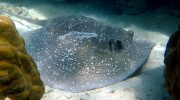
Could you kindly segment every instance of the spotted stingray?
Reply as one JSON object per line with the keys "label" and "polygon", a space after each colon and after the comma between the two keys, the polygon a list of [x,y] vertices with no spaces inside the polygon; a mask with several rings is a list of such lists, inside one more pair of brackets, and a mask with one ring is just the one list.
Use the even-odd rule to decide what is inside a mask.
{"label": "spotted stingray", "polygon": [[51,87],[56,88],[60,90],[72,92],[79,92],[89,90],[106,86],[119,82],[126,79],[131,75],[145,63],[150,53],[154,43],[146,40],[137,39],[133,38],[133,31],[126,31],[119,27],[106,24],[98,21],[92,18],[87,17],[78,15],[70,15],[68,16],[64,16],[51,19],[47,21],[46,25],[39,29],[30,32],[24,36],[28,52],[32,55],[38,65],[38,69],[45,84],[49,85]]}

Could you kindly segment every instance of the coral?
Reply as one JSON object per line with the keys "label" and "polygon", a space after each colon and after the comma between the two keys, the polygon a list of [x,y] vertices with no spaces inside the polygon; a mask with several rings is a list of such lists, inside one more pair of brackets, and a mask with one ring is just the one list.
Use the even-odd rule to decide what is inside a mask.
{"label": "coral", "polygon": [[44,93],[45,88],[43,83],[40,78],[40,75],[38,71],[35,63],[32,58],[27,52],[25,48],[25,44],[23,39],[18,33],[16,29],[14,24],[10,18],[4,16],[0,16],[0,100],[4,100],[5,98],[9,98],[13,100],[37,100],[41,98]]}
{"label": "coral", "polygon": [[179,31],[177,31],[171,35],[171,36],[167,44],[165,53],[164,57],[165,56],[164,62],[166,66],[165,73],[165,84],[170,94],[172,95],[173,99],[174,100],[180,100],[180,94],[179,96],[180,92],[180,26],[178,30]]}

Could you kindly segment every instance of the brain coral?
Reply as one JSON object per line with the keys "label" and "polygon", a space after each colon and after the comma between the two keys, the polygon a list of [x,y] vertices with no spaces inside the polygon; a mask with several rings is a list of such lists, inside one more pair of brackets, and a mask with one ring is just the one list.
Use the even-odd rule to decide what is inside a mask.
{"label": "brain coral", "polygon": [[5,98],[9,98],[13,100],[39,100],[42,96],[45,90],[43,82],[41,81],[39,72],[37,70],[36,64],[32,58],[27,52],[25,48],[25,44],[23,39],[18,33],[16,29],[14,24],[10,18],[4,16],[0,16],[0,100],[4,100]]}
{"label": "brain coral", "polygon": [[165,84],[169,92],[173,97],[173,100],[180,100],[180,94],[179,96],[180,92],[180,26],[178,30],[179,31],[177,31],[171,35],[171,36],[167,44],[167,45],[165,53],[165,57],[164,62],[166,66],[165,73]]}

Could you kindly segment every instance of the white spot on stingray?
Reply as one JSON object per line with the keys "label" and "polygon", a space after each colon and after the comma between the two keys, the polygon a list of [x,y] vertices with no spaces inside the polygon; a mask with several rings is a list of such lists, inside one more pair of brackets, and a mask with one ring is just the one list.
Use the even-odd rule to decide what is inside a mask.
{"label": "white spot on stingray", "polygon": [[97,68],[95,66],[91,66],[93,67],[91,68],[95,70]]}
{"label": "white spot on stingray", "polygon": [[95,73],[99,74],[101,72],[98,71]]}
{"label": "white spot on stingray", "polygon": [[50,67],[52,66],[48,66],[48,69],[52,68]]}
{"label": "white spot on stingray", "polygon": [[95,56],[91,56],[90,59],[92,60],[96,58]]}
{"label": "white spot on stingray", "polygon": [[63,61],[64,61],[64,59],[60,59]]}

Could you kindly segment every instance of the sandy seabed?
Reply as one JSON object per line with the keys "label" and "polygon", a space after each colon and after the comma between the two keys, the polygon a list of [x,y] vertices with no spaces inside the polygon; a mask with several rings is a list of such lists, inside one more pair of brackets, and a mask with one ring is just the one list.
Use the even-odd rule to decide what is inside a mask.
{"label": "sandy seabed", "polygon": [[[85,9],[81,10],[83,8],[81,5],[75,6],[77,5],[66,6],[68,7],[62,6],[57,7],[53,5],[47,4],[42,5],[26,7],[30,15],[36,18],[40,18],[42,19],[47,18],[51,18],[56,16],[77,13],[83,15],[92,17],[98,20],[112,24],[115,24],[122,27],[126,30],[133,30],[135,33],[135,37],[146,39],[155,42],[156,46],[152,50],[150,55],[145,65],[133,75],[129,78],[125,80],[115,84],[105,87],[93,90],[77,93],[73,93],[62,91],[45,86],[46,90],[42,100],[170,100],[170,96],[164,86],[164,77],[163,75],[165,66],[163,62],[164,57],[163,57],[166,44],[168,40],[168,36],[173,32],[176,31],[177,26],[180,19],[177,18],[164,13],[161,9],[151,13],[148,12],[140,15],[135,16],[104,14],[100,14],[96,9],[90,8]],[[20,34],[25,34],[24,32],[34,29],[38,28],[37,26],[27,23],[20,23],[16,20],[14,20],[17,28]],[[49,9],[47,10],[44,9]],[[15,19],[17,18],[12,18]]]}

